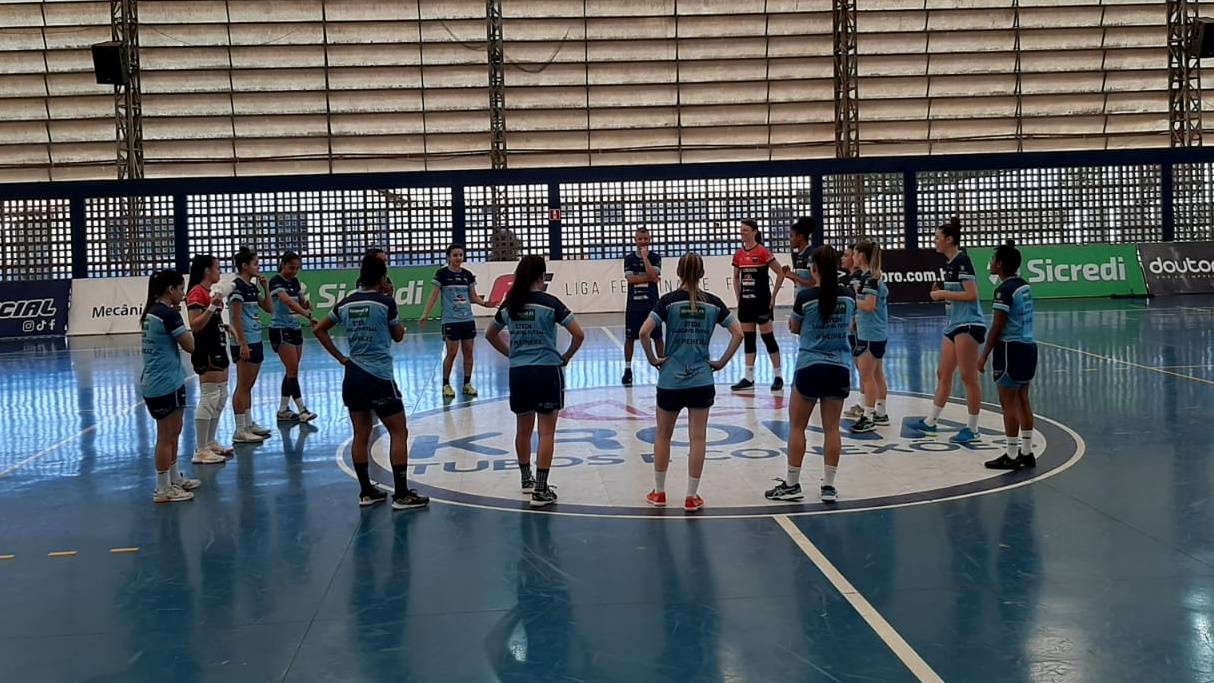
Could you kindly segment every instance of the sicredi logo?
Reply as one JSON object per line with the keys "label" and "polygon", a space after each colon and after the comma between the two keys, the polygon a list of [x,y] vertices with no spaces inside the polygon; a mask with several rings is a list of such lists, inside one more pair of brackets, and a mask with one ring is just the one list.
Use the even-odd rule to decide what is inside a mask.
{"label": "sicredi logo", "polygon": [[1052,282],[1079,282],[1083,281],[1096,282],[1102,281],[1115,282],[1126,280],[1126,265],[1123,257],[1112,257],[1102,263],[1055,263],[1051,258],[1028,259],[1023,266],[1028,275],[1026,279],[1029,283]]}
{"label": "sicredi logo", "polygon": [[[893,424],[873,434],[843,434],[843,455],[838,478],[841,500],[831,507],[817,502],[817,482],[822,470],[820,425],[813,420],[801,480],[808,491],[804,503],[770,503],[762,493],[785,474],[789,423],[785,396],[737,396],[721,386],[709,420],[706,464],[700,491],[707,501],[704,516],[755,516],[868,509],[929,502],[996,491],[1046,477],[1072,464],[1083,454],[1082,440],[1065,426],[1038,416],[1038,466],[1034,470],[1009,474],[985,469],[983,463],[1002,451],[1002,421],[998,412],[984,408],[979,420],[983,442],[965,446],[951,443],[947,438],[964,424],[943,418],[939,437],[927,437],[905,426],[930,410],[930,396],[891,394],[888,404]],[[628,390],[611,387],[568,391],[557,433],[551,481],[559,487],[560,500],[552,512],[614,516],[684,515],[680,507],[656,511],[645,505],[644,496],[653,486],[654,387],[638,387]],[[514,444],[514,417],[504,396],[410,416],[409,473],[410,483],[437,500],[502,509],[528,510],[527,499],[520,491]],[[667,485],[677,495],[685,484],[687,449],[685,415],[676,430]],[[378,432],[372,447],[373,479],[392,482],[386,433]],[[339,465],[353,478],[348,442],[339,451]],[[948,407],[945,418],[964,416],[963,404]]]}
{"label": "sicredi logo", "polygon": [[1214,260],[1193,259],[1189,257],[1182,259],[1164,259],[1157,257],[1148,264],[1148,271],[1155,275],[1214,275]]}
{"label": "sicredi logo", "polygon": [[[343,283],[329,283],[318,286],[318,296],[317,307],[323,309],[331,309],[352,292],[358,290],[354,287]],[[402,306],[417,305],[421,304],[426,283],[420,280],[415,280],[396,288],[394,297],[397,304]],[[301,292],[307,294],[306,287]]]}

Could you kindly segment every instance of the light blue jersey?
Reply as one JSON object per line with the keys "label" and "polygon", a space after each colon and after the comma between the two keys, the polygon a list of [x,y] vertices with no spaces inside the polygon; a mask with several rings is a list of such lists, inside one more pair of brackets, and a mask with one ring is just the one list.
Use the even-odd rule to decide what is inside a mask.
{"label": "light blue jersey", "polygon": [[[792,253],[792,266],[794,274],[807,280],[812,280],[811,260],[813,249],[809,244],[804,249],[799,252],[794,250]],[[808,287],[794,281],[794,295]]]}
{"label": "light blue jersey", "polygon": [[443,267],[436,272],[433,283],[440,289],[442,308],[441,324],[447,324],[473,321],[474,317],[471,305],[476,279],[470,271],[463,269],[455,271],[448,267]]}
{"label": "light blue jersey", "polygon": [[525,307],[516,319],[505,306],[499,309],[490,325],[490,329],[499,330],[506,327],[510,334],[510,367],[535,366],[559,366],[563,364],[562,357],[556,346],[558,324],[567,328],[575,321],[574,315],[559,299],[544,292],[532,291],[528,296]]}
{"label": "light blue jersey", "polygon": [[816,364],[829,364],[850,368],[852,361],[851,347],[848,340],[850,323],[855,313],[856,307],[851,289],[840,285],[835,310],[825,323],[821,319],[818,310],[819,287],[806,288],[797,294],[790,319],[800,321],[799,348],[796,363],[797,370]]}
{"label": "light blue jersey", "polygon": [[272,306],[271,329],[286,329],[297,330],[301,328],[299,318],[279,297],[280,292],[285,293],[289,299],[297,304],[301,304],[301,286],[298,279],[288,279],[280,274],[273,277],[269,284],[270,296]]}
{"label": "light blue jersey", "polygon": [[333,308],[328,317],[333,323],[342,325],[347,330],[348,357],[351,362],[373,376],[390,381],[394,380],[391,347],[393,341],[390,330],[401,326],[395,301],[390,297],[377,291],[359,290],[346,297]]}
{"label": "light blue jersey", "polygon": [[[944,268],[944,290],[952,292],[964,292],[966,282],[976,282],[976,276],[973,264],[966,250],[960,250]],[[976,300],[970,301],[955,301],[947,302],[948,319],[946,333],[951,332],[960,327],[972,325],[985,327],[987,323],[981,309],[980,301]]]}
{"label": "light blue jersey", "polygon": [[865,273],[862,282],[862,287],[859,297],[861,301],[874,297],[876,301],[876,309],[871,312],[864,311],[857,306],[857,339],[864,341],[886,341],[888,337],[888,301],[889,291],[883,279],[874,278],[871,273]]}
{"label": "light blue jersey", "polygon": [[665,325],[666,346],[665,350],[668,360],[659,368],[658,389],[686,389],[707,386],[714,384],[713,372],[707,363],[710,359],[709,346],[716,325],[728,328],[734,323],[735,317],[722,301],[712,294],[701,292],[694,310],[691,305],[689,292],[680,288],[661,297],[648,316],[656,322]]}
{"label": "light blue jersey", "polygon": [[1035,343],[1034,326],[1034,304],[1030,285],[1019,276],[1004,279],[996,290],[993,308],[1006,314],[1007,320],[1002,332],[1001,340],[1007,342]]}
{"label": "light blue jersey", "polygon": [[178,339],[189,331],[178,311],[158,301],[151,308],[143,323],[142,336],[142,351],[143,369],[140,382],[142,397],[155,398],[172,394],[184,385],[185,375],[181,360]]}
{"label": "light blue jersey", "polygon": [[[229,306],[234,302],[240,302],[242,306],[241,317],[244,332],[245,342],[249,344],[254,344],[262,342],[262,325],[260,317],[261,310],[259,289],[257,284],[248,282],[238,276],[234,282],[234,287],[228,298]],[[232,343],[237,344],[238,340],[233,336]]]}

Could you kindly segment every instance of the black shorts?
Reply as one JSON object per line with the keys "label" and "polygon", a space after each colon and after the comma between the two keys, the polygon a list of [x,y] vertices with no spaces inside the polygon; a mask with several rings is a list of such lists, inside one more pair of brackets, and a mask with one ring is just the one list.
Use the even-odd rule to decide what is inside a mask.
{"label": "black shorts", "polygon": [[475,321],[462,321],[464,322],[446,323],[442,325],[442,336],[445,341],[457,341],[472,340],[476,338],[477,334],[477,327]]}
{"label": "black shorts", "polygon": [[656,399],[657,407],[663,411],[676,413],[684,409],[707,409],[714,405],[715,399],[715,386],[711,385],[678,389],[670,389],[656,388]]}
{"label": "black shorts", "polygon": [[216,346],[209,349],[197,348],[191,355],[191,364],[196,374],[201,375],[211,372],[228,370],[230,366],[230,359],[222,346]]}
{"label": "black shorts", "polygon": [[1034,379],[1038,360],[1037,344],[1029,342],[1007,342],[999,341],[992,352],[993,359],[992,368],[993,378],[1000,387],[1015,389],[1022,387],[1028,384]]}
{"label": "black shorts", "polygon": [[745,324],[753,324],[762,325],[772,322],[772,317],[771,301],[769,297],[764,299],[750,300],[744,300],[739,304],[737,315],[739,322]]}
{"label": "black shorts", "polygon": [[814,400],[827,399],[844,400],[849,396],[851,372],[849,368],[843,366],[825,363],[816,363],[797,370],[794,377],[794,387],[803,397]]}
{"label": "black shorts", "polygon": [[[264,347],[262,342],[249,344],[250,353],[250,357],[247,362],[253,364],[258,365],[264,362]],[[230,350],[232,362],[237,363],[241,362],[240,357],[240,346],[231,346]]]}
{"label": "black shorts", "polygon": [[286,345],[299,347],[303,345],[303,335],[301,329],[280,328],[271,328],[269,331],[269,338],[272,350],[277,353],[282,345]]}
{"label": "black shorts", "polygon": [[849,346],[854,352],[857,347],[858,343],[857,335],[854,333],[848,333],[848,342]]}
{"label": "black shorts", "polygon": [[177,411],[186,408],[186,391],[184,385],[174,392],[166,395],[150,398],[145,397],[144,401],[150,415],[157,421],[170,417]]}
{"label": "black shorts", "polygon": [[404,408],[401,393],[395,381],[378,377],[369,373],[352,362],[346,362],[342,387],[343,404],[352,412],[375,412],[381,420],[404,412]]}
{"label": "black shorts", "polygon": [[973,338],[978,345],[982,345],[985,341],[986,337],[986,327],[981,325],[964,325],[945,333],[945,337],[955,342],[956,337],[960,334],[967,334]]}
{"label": "black shorts", "polygon": [[[648,318],[652,309],[652,305],[645,305],[639,304],[635,307],[629,306],[626,311],[625,322],[625,339],[630,341],[640,339],[640,329]],[[662,341],[662,326],[659,322],[656,326],[651,338],[656,341]]]}
{"label": "black shorts", "polygon": [[870,354],[877,359],[882,359],[886,353],[887,341],[869,341],[857,339],[853,347],[853,355],[858,358],[866,353]]}
{"label": "black shorts", "polygon": [[520,366],[510,368],[509,374],[510,404],[511,411],[516,414],[525,414],[533,412],[547,414],[563,409],[565,384],[563,366]]}

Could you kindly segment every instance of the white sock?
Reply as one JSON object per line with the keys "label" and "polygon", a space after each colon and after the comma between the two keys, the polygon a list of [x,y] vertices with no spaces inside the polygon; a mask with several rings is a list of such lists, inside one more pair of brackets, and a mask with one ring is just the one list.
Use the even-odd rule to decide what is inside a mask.
{"label": "white sock", "polygon": [[967,425],[971,431],[977,432],[978,428],[979,414],[970,414],[968,416]]}
{"label": "white sock", "polygon": [[933,404],[928,416],[924,420],[925,423],[930,426],[936,426],[939,417],[943,409],[943,406],[937,406]]}
{"label": "white sock", "polygon": [[877,415],[885,416],[886,412],[886,400],[877,400],[875,403],[875,411]]}
{"label": "white sock", "polygon": [[777,378],[781,378],[782,376],[782,369],[779,367],[775,367],[773,366],[774,377]]}
{"label": "white sock", "polygon": [[838,468],[837,466],[824,465],[823,484],[825,486],[833,486]]}
{"label": "white sock", "polygon": [[788,486],[794,486],[799,484],[800,467],[788,466],[787,471],[786,482]]}
{"label": "white sock", "polygon": [[213,414],[212,423],[209,432],[210,440],[210,444],[218,446],[217,437],[217,432],[221,418],[227,403],[228,397],[228,385],[226,382],[214,386],[218,387],[213,395]]}
{"label": "white sock", "polygon": [[689,477],[687,487],[687,497],[692,497],[697,495],[700,479],[693,477]]}
{"label": "white sock", "polygon": [[284,412],[289,410],[290,406],[291,397],[287,396],[281,396],[280,401],[279,412]]}
{"label": "white sock", "polygon": [[219,418],[216,417],[209,420],[208,423],[206,447],[213,450],[219,447],[217,440],[217,432],[219,425]]}
{"label": "white sock", "polygon": [[633,361],[625,361],[626,371],[631,372],[632,372],[633,368]]}
{"label": "white sock", "polygon": [[210,426],[213,421],[209,418],[195,418],[195,450],[196,452],[205,450],[210,441]]}
{"label": "white sock", "polygon": [[302,396],[294,399],[295,404],[299,412],[306,412],[307,408]]}
{"label": "white sock", "polygon": [[171,484],[170,474],[167,472],[157,472],[156,478],[157,480],[157,490],[164,490],[169,488]]}
{"label": "white sock", "polygon": [[183,479],[178,467],[178,463],[175,462],[170,465],[169,473],[170,482],[176,483]]}
{"label": "white sock", "polygon": [[665,491],[666,473],[665,471],[660,472],[655,470],[654,474],[655,486],[655,491],[660,493]]}
{"label": "white sock", "polygon": [[1017,450],[1019,443],[1017,435],[1012,434],[1010,435],[1006,435],[1005,450],[1007,457],[1013,459],[1017,458]]}
{"label": "white sock", "polygon": [[251,421],[249,413],[242,414],[235,414],[236,433],[247,432]]}
{"label": "white sock", "polygon": [[1020,435],[1020,452],[1029,455],[1033,453],[1033,438],[1034,434],[1032,429],[1027,431],[1022,431]]}
{"label": "white sock", "polygon": [[865,405],[864,410],[865,416],[871,419],[875,416],[876,410],[874,406],[869,405]]}
{"label": "white sock", "polygon": [[754,365],[747,365],[745,369],[745,377],[749,382],[754,380]]}

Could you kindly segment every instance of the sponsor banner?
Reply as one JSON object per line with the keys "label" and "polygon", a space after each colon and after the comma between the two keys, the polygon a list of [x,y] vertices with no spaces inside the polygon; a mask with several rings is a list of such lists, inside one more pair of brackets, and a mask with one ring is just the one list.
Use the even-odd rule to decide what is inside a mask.
{"label": "sponsor banner", "polygon": [[140,333],[140,317],[147,297],[148,277],[122,277],[118,278],[79,279],[71,281],[71,305],[68,316],[68,334],[72,336],[84,335]]}
{"label": "sponsor banner", "polygon": [[930,249],[892,249],[881,251],[882,269],[889,292],[889,302],[895,303],[931,302],[930,294],[933,284],[943,280],[943,268],[946,263],[944,256]]}
{"label": "sponsor banner", "polygon": [[[1083,297],[1142,296],[1147,292],[1143,270],[1139,263],[1137,247],[1130,244],[1075,245],[1019,247],[1024,259],[1019,273],[1032,286],[1034,299]],[[989,265],[995,249],[988,248],[974,248],[968,250],[978,275],[978,282],[981,300],[991,301],[998,278],[989,274]]]}
{"label": "sponsor banner", "polygon": [[1194,242],[1186,243],[1139,244],[1138,249],[1148,288],[1152,295],[1162,295],[1214,293],[1214,242]]}
{"label": "sponsor banner", "polygon": [[66,330],[71,292],[71,280],[47,280],[0,284],[0,338],[52,336],[63,336]]}

